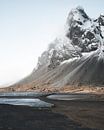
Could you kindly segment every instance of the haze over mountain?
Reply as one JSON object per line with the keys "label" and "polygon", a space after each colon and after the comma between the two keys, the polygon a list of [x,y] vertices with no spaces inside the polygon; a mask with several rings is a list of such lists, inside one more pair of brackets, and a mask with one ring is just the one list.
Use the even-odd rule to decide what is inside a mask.
{"label": "haze over mountain", "polygon": [[25,89],[23,90],[33,89],[33,90],[39,87],[48,87],[46,86],[55,87],[62,87],[68,85],[83,86],[81,85],[89,86],[87,85],[94,86],[104,86],[104,77],[103,79],[104,73],[104,16],[102,13],[98,18],[94,19],[90,18],[86,13],[82,7],[79,6],[71,10],[67,18],[64,31],[63,31],[61,36],[57,37],[53,42],[49,44],[48,48],[44,51],[38,59],[37,67],[35,67],[33,71],[30,75],[23,79],[19,82],[12,86],[14,90],[18,89]]}

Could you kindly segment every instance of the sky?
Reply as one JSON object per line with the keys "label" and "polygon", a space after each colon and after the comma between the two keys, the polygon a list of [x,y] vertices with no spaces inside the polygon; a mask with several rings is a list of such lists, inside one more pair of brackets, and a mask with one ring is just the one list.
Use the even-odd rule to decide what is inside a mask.
{"label": "sky", "polygon": [[67,16],[71,9],[77,7],[78,5],[82,6],[90,17],[94,18],[99,17],[100,13],[104,13],[104,0],[52,0],[0,0],[0,86],[3,87],[15,82],[26,76],[31,73],[34,68],[37,64],[38,58],[41,54],[47,47],[47,45],[51,42],[57,37],[61,30],[63,28],[66,21]]}

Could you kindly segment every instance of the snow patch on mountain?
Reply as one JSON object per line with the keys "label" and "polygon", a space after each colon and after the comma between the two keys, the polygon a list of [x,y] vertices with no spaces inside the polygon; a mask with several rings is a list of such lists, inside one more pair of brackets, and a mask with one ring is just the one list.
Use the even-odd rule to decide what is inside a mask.
{"label": "snow patch on mountain", "polygon": [[53,69],[57,67],[59,65],[64,63],[64,62],[72,60],[74,58],[82,57],[86,55],[90,55],[92,53],[90,53],[99,49],[100,53],[99,51],[99,59],[100,57],[102,60],[103,55],[103,49],[100,49],[98,48],[103,48],[104,44],[104,15],[102,14],[97,18],[99,19],[91,19],[86,13],[82,7],[78,6],[78,7],[71,10],[67,18],[66,24],[65,24],[63,32],[61,32],[61,35],[55,39],[52,43],[50,43],[46,51],[44,51],[38,60],[37,69],[38,69],[43,66],[47,66],[49,70],[50,69]]}

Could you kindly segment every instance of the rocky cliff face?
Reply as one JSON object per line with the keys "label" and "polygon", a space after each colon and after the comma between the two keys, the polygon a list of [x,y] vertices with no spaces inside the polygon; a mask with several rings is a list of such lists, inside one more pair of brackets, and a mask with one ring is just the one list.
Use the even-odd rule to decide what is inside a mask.
{"label": "rocky cliff face", "polygon": [[67,37],[72,40],[72,44],[75,46],[78,46],[80,48],[81,52],[88,52],[93,51],[97,49],[103,37],[102,34],[100,27],[101,19],[99,22],[99,18],[97,21],[92,20],[94,19],[89,18],[87,14],[84,11],[84,9],[77,7],[79,8],[74,9],[70,12],[68,17],[67,24],[69,25],[68,30]]}
{"label": "rocky cliff face", "polygon": [[79,56],[78,52],[75,50],[75,49],[70,43],[69,39],[66,37],[62,38],[64,39],[59,38],[55,39],[53,43],[49,44],[48,49],[42,53],[41,57],[39,57],[38,62],[37,69],[41,68],[43,66],[47,66],[49,70],[50,69],[53,69],[57,67],[59,64],[60,66],[60,63],[73,57]]}
{"label": "rocky cliff face", "polygon": [[49,45],[48,49],[44,52],[43,53],[39,58],[38,63],[38,67],[36,68],[39,68],[44,65],[48,64],[49,69],[50,68],[54,68],[59,65],[60,65],[60,63],[73,57],[82,56],[82,52],[89,52],[97,50],[103,43],[104,31],[104,16],[102,15],[100,15],[98,19],[95,20],[90,18],[89,17],[85,12],[83,8],[82,7],[78,7],[76,8],[71,10],[68,16],[67,21],[65,26],[66,28],[64,35],[62,37],[55,39],[55,41]]}
{"label": "rocky cliff face", "polygon": [[97,19],[92,19],[87,15],[82,7],[78,7],[76,8],[71,10],[68,16],[65,27],[65,32],[62,37],[57,37],[53,42],[49,44],[47,50],[42,53],[41,57],[39,57],[37,66],[29,76],[20,81],[17,85],[30,84],[32,83],[32,88],[36,88],[38,86],[44,86],[61,87],[67,85],[85,85],[104,86],[104,77],[103,79],[104,73],[104,15],[101,14]]}

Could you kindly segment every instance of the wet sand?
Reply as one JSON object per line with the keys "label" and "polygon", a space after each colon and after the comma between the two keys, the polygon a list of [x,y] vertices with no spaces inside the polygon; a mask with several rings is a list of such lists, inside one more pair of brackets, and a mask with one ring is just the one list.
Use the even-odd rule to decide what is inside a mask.
{"label": "wet sand", "polygon": [[41,110],[29,107],[24,106],[20,106],[4,105],[0,105],[0,130],[90,130],[92,129],[81,128],[81,126],[76,123],[68,118],[67,116],[57,113],[52,112],[50,109],[41,109]]}
{"label": "wet sand", "polygon": [[88,99],[80,100],[81,99],[77,100],[70,100],[62,101],[64,100],[58,101],[60,100],[54,100],[48,99],[44,97],[40,98],[43,100],[47,102],[54,103],[55,107],[53,108],[52,109],[53,112],[59,113],[64,115],[68,117],[68,118],[81,125],[81,127],[86,127],[99,130],[104,130],[104,101],[102,100],[103,99],[98,97],[103,97],[104,95],[100,95],[94,96],[96,95],[91,95],[91,96],[90,98],[90,94]]}
{"label": "wet sand", "polygon": [[75,101],[60,101],[48,99],[44,96],[40,97],[41,101],[42,100],[56,105],[54,106],[56,107],[40,109],[32,107],[24,106],[23,106],[3,105],[2,103],[0,106],[0,130],[104,130],[104,102],[102,101],[84,101],[79,100]]}

